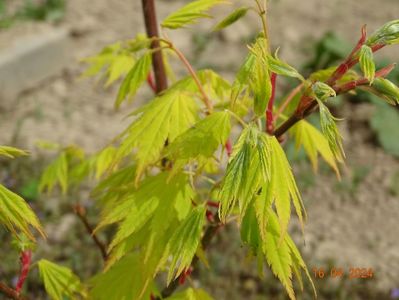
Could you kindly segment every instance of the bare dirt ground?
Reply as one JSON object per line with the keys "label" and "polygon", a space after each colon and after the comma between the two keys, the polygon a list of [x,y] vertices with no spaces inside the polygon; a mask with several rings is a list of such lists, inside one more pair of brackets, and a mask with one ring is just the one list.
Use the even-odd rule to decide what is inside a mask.
{"label": "bare dirt ground", "polygon": [[[73,33],[71,49],[75,61],[67,63],[64,70],[36,88],[26,92],[15,99],[1,99],[1,101],[14,101],[12,108],[0,113],[0,144],[15,144],[35,152],[34,142],[42,139],[61,143],[65,145],[73,143],[80,145],[89,151],[94,151],[105,144],[123,129],[128,122],[122,118],[132,109],[125,106],[119,113],[112,110],[116,90],[112,88],[104,91],[99,85],[95,86],[92,81],[78,78],[84,67],[79,60],[98,51],[105,45],[121,39],[132,38],[136,33],[143,32],[140,0],[98,0],[94,1],[68,0],[65,19],[58,26],[68,26]],[[327,261],[333,261],[333,265],[345,268],[354,267],[374,268],[376,275],[371,284],[388,295],[389,290],[399,286],[399,244],[397,229],[399,210],[399,197],[390,192],[392,185],[399,184],[392,179],[399,170],[399,161],[371,144],[363,132],[358,133],[348,123],[342,122],[348,163],[343,173],[343,184],[338,183],[332,176],[323,173],[313,185],[303,190],[309,217],[305,235],[306,245],[302,249],[308,258],[309,266],[325,266]],[[329,30],[351,42],[356,42],[362,25],[367,23],[370,32],[385,22],[399,17],[399,2],[395,0],[329,0],[309,0],[305,1],[289,0],[271,0],[269,12],[270,33],[273,47],[281,47],[280,56],[296,67],[301,65],[300,60],[310,56],[309,45]],[[180,48],[193,58],[196,67],[213,66],[231,78],[246,50],[245,42],[256,34],[259,24],[253,16],[239,24],[235,25],[224,32],[222,37],[216,35],[197,40],[210,26],[201,24],[192,29],[169,34]],[[24,23],[0,34],[0,45],[14,35],[22,35],[28,32],[39,31],[42,25]],[[161,1],[157,2],[160,18],[181,5],[184,1]],[[343,116],[350,119],[357,113],[364,120],[362,106],[352,106],[343,111]],[[345,184],[353,179],[357,172],[361,172],[361,180],[354,190],[345,189]],[[399,62],[398,48],[392,51],[384,51],[385,55]],[[142,101],[150,97],[150,91],[145,87],[138,97]],[[215,9],[215,14],[221,16],[226,13],[226,8]],[[222,300],[227,298],[226,293],[219,293]],[[230,299],[240,299],[230,295]]]}

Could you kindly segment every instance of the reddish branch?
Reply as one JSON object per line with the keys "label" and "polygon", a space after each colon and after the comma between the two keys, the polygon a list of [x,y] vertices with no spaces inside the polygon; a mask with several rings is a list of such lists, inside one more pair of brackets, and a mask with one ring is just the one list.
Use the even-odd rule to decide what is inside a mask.
{"label": "reddish branch", "polygon": [[104,243],[100,241],[96,234],[95,235],[94,231],[87,218],[85,208],[78,204],[73,207],[75,213],[79,218],[84,225],[87,231],[88,232],[100,251],[104,261],[106,261],[107,257],[108,257],[106,247]]}
{"label": "reddish branch", "polygon": [[[159,37],[155,6],[155,0],[142,0],[142,5],[145,24],[147,34],[148,38]],[[163,62],[162,51],[153,51],[152,58],[153,67],[155,78],[156,88],[156,92],[159,93],[166,89],[168,85],[167,80],[164,63]],[[158,39],[153,39],[151,44],[151,48],[154,49],[160,48],[160,43]]]}
{"label": "reddish branch", "polygon": [[22,251],[20,255],[20,259],[21,267],[20,274],[16,285],[16,289],[15,289],[17,293],[21,293],[20,292],[23,286],[29,272],[31,261],[32,256],[32,252],[29,248],[28,250]]}
{"label": "reddish branch", "polygon": [[4,294],[4,295],[10,299],[19,300],[27,300],[28,298],[19,294],[20,293],[5,284],[1,282],[0,283],[0,293]]}
{"label": "reddish branch", "polygon": [[[359,86],[369,85],[369,81],[365,78],[364,78],[346,83],[340,86],[336,85],[336,82],[344,76],[348,70],[359,62],[358,52],[366,40],[366,27],[363,25],[361,37],[358,42],[344,62],[340,64],[331,76],[326,82],[329,85],[334,89],[337,95],[347,92]],[[318,105],[317,101],[308,94],[305,90],[293,115],[277,128],[274,132],[275,137],[280,137],[294,125],[299,121],[307,117],[316,109]],[[395,65],[394,64],[386,67],[376,72],[375,77],[385,77],[391,72]],[[378,44],[371,47],[373,52],[377,51],[386,45]]]}

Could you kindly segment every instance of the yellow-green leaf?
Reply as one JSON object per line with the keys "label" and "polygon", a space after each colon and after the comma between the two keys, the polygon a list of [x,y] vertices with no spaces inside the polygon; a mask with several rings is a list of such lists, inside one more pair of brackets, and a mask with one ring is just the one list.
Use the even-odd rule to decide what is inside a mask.
{"label": "yellow-green leaf", "polygon": [[263,182],[265,182],[270,176],[270,160],[271,162],[270,144],[271,138],[262,132],[254,125],[250,125],[244,129],[235,145],[229,162],[225,174],[219,196],[221,202],[219,211],[219,215],[222,221],[225,221],[228,214],[231,213],[238,201],[240,208],[240,213],[243,218],[248,204]]}
{"label": "yellow-green leaf", "polygon": [[254,111],[257,116],[263,116],[266,110],[272,91],[272,87],[269,68],[269,64],[267,62],[267,58],[269,54],[269,51],[267,47],[268,41],[263,37],[259,37],[256,41],[250,48],[255,58],[255,62],[249,75],[249,85],[254,96]]}
{"label": "yellow-green leaf", "polygon": [[67,156],[66,152],[61,152],[58,158],[51,163],[44,171],[41,177],[40,181],[39,190],[42,191],[47,190],[50,194],[54,187],[58,184],[61,188],[62,192],[65,194],[67,190],[68,186],[68,165]]}
{"label": "yellow-green leaf", "polygon": [[53,300],[62,300],[66,297],[69,299],[80,299],[79,295],[85,298],[87,294],[80,280],[69,268],[61,266],[44,259],[41,259],[38,263],[40,275],[41,279],[43,280],[46,291]]}
{"label": "yellow-green leaf", "polygon": [[1,146],[0,144],[0,156],[5,156],[9,158],[14,158],[20,156],[25,156],[29,154],[26,151],[16,148],[8,146]]}
{"label": "yellow-green leaf", "polygon": [[154,163],[159,159],[166,140],[172,142],[180,134],[186,130],[196,122],[198,107],[193,97],[183,92],[168,92],[158,97],[141,109],[141,114],[129,127],[125,132],[123,141],[115,157],[116,161],[131,153],[137,148],[135,155],[138,164],[137,169],[137,179],[148,165]]}
{"label": "yellow-green leaf", "polygon": [[206,12],[211,8],[218,4],[227,3],[223,0],[198,0],[196,1],[192,1],[186,5],[169,15],[161,24],[161,26],[167,28],[171,29],[175,29],[183,27],[186,25],[193,24],[200,18],[210,17]]}
{"label": "yellow-green leaf", "polygon": [[267,63],[270,71],[279,75],[281,75],[289,77],[297,78],[302,81],[305,81],[304,77],[299,73],[296,69],[285,62],[279,59],[277,55],[277,51],[276,50],[275,57],[274,57],[270,54],[267,55]]}
{"label": "yellow-green leaf", "polygon": [[340,176],[338,167],[333,153],[330,148],[328,141],[322,133],[316,128],[308,122],[304,120],[299,121],[291,130],[294,136],[297,148],[303,146],[310,160],[314,170],[317,171],[318,167],[318,155],[319,153],[322,157],[331,167],[336,173],[338,177]]}
{"label": "yellow-green leaf", "polygon": [[263,251],[265,255],[267,262],[271,268],[273,272],[281,282],[285,288],[291,300],[295,300],[295,296],[292,284],[292,264],[291,251],[289,247],[286,242],[281,242],[281,231],[278,224],[277,219],[273,217],[273,213],[270,213],[271,217],[270,216],[269,221],[265,239],[263,243]]}
{"label": "yellow-green leaf", "polygon": [[283,238],[287,231],[291,213],[291,200],[293,204],[303,230],[303,216],[304,208],[291,168],[287,159],[285,153],[277,139],[273,137],[270,144],[271,152],[271,176],[269,184],[267,188],[266,198],[265,201],[270,202],[267,198],[273,197],[281,229],[281,237]]}
{"label": "yellow-green leaf", "polygon": [[15,234],[18,234],[18,230],[22,232],[28,237],[32,240],[36,240],[35,239],[31,231],[30,226],[37,230],[44,238],[45,235],[43,229],[37,217],[29,206],[21,197],[14,193],[9,190],[0,184],[0,223],[6,226],[9,230]]}
{"label": "yellow-green leaf", "polygon": [[149,73],[151,66],[152,57],[150,52],[147,52],[139,59],[137,61],[126,76],[122,83],[118,92],[117,98],[115,103],[115,107],[118,108],[125,99],[127,97],[133,97],[141,85],[146,79]]}
{"label": "yellow-green leaf", "polygon": [[95,174],[96,179],[99,179],[105,172],[109,171],[111,170],[109,170],[114,160],[114,157],[117,151],[116,147],[110,146],[109,146],[105,148],[96,156],[95,162],[96,164],[96,176]]}
{"label": "yellow-green leaf", "polygon": [[142,257],[136,252],[125,254],[121,260],[117,262],[110,268],[104,272],[101,272],[90,280],[91,289],[89,293],[90,299],[101,300],[148,300],[155,289],[153,284],[148,282],[143,274],[146,272],[145,266],[143,264]]}
{"label": "yellow-green leaf", "polygon": [[218,146],[225,143],[229,136],[231,128],[229,112],[225,111],[221,112],[216,112],[208,116],[180,135],[174,141],[168,148],[168,154],[175,158],[182,159],[186,159],[195,158],[201,155],[207,157],[211,157],[217,149]]}
{"label": "yellow-green leaf", "polygon": [[213,298],[207,293],[204,290],[200,289],[189,288],[185,290],[184,291],[173,294],[172,296],[167,298],[169,300],[213,300]]}
{"label": "yellow-green leaf", "polygon": [[168,284],[174,279],[178,277],[183,271],[190,267],[193,258],[200,243],[202,229],[205,219],[206,206],[202,205],[192,210],[176,230],[168,242],[164,255],[164,259],[166,259],[170,256],[172,256],[172,260],[169,269],[167,280]]}

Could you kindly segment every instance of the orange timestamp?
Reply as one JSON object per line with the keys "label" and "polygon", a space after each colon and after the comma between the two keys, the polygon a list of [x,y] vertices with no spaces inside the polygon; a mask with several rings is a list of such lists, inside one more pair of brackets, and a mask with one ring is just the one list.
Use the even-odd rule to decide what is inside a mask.
{"label": "orange timestamp", "polygon": [[347,268],[337,267],[333,267],[330,269],[326,269],[322,267],[313,267],[312,269],[314,278],[318,279],[329,278],[342,278],[347,275],[349,279],[369,279],[373,278],[374,274],[374,272],[373,268],[369,268],[351,267]]}

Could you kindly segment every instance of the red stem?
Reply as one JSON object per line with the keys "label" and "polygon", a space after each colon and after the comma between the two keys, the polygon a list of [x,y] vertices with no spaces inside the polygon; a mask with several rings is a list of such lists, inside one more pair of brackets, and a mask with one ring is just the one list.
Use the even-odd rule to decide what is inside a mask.
{"label": "red stem", "polygon": [[8,286],[2,282],[0,282],[0,293],[4,294],[7,297],[11,299],[18,300],[27,300],[27,297],[25,297],[21,295],[15,290]]}
{"label": "red stem", "polygon": [[274,128],[274,121],[273,112],[275,95],[276,85],[277,74],[276,73],[272,73],[271,76],[271,82],[272,88],[271,95],[269,100],[267,109],[266,114],[266,132],[270,134],[273,134]]}
{"label": "red stem", "polygon": [[15,289],[18,294],[19,294],[23,286],[29,272],[31,261],[32,255],[32,251],[30,250],[26,250],[21,252],[20,257],[21,268],[19,278]]}

